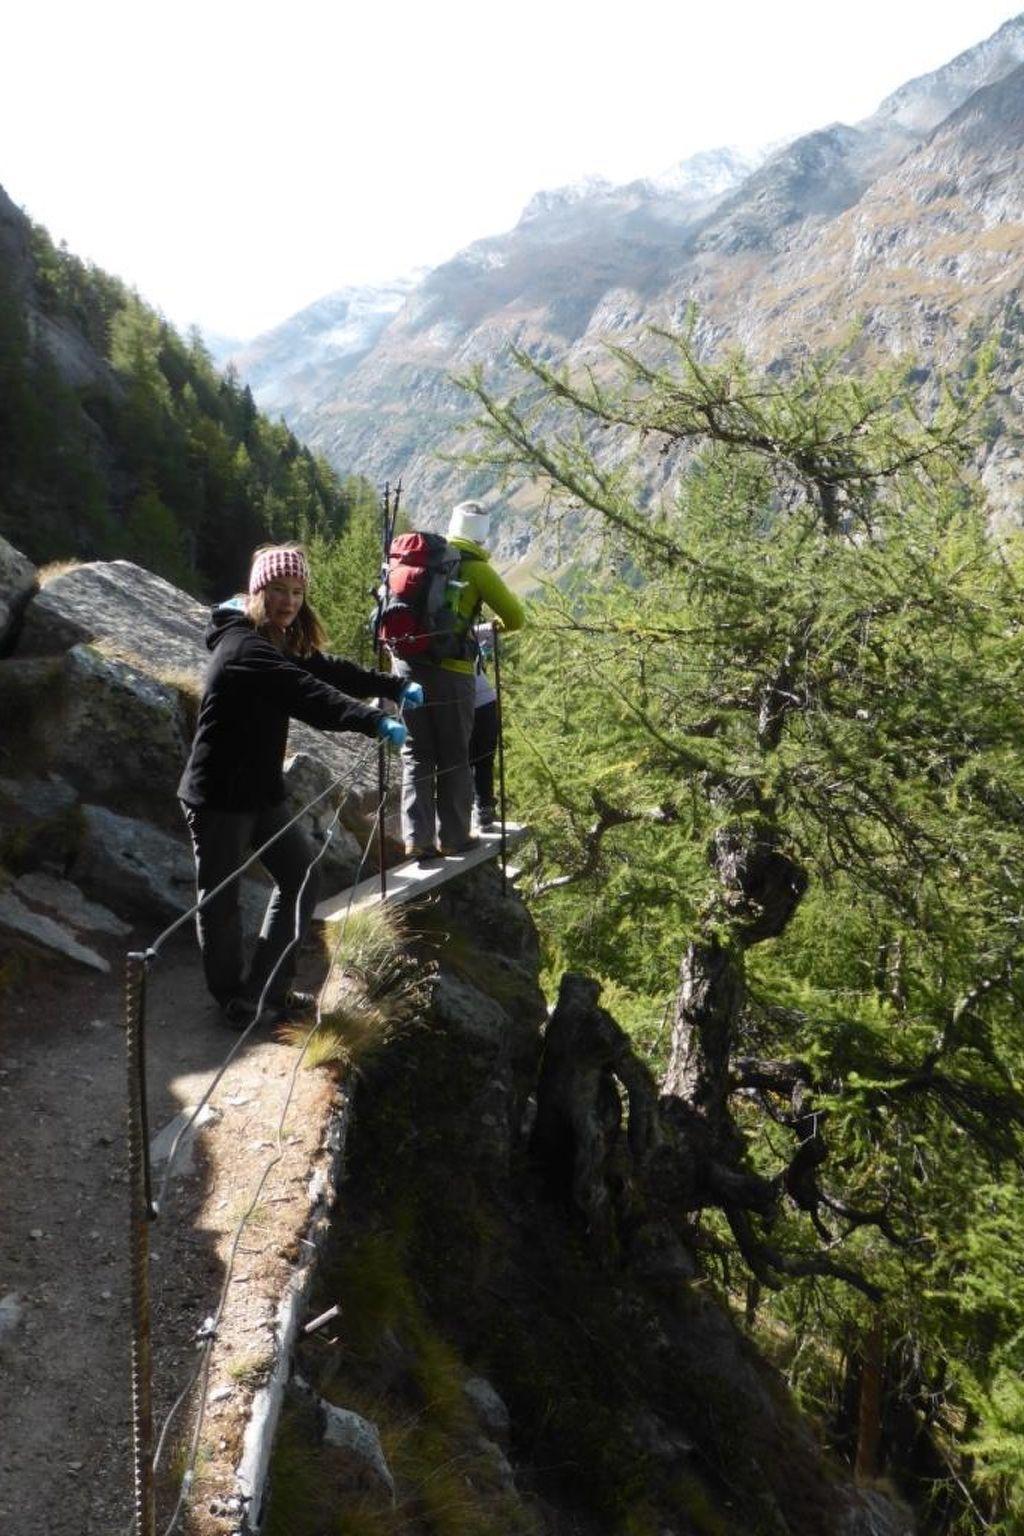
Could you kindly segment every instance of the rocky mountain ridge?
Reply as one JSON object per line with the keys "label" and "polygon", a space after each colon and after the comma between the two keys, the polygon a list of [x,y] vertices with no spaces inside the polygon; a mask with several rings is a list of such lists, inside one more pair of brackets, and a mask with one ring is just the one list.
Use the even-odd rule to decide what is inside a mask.
{"label": "rocky mountain ridge", "polygon": [[[652,180],[616,187],[600,182],[537,196],[509,233],[479,240],[425,276],[360,360],[335,381],[321,373],[308,394],[276,395],[276,405],[325,456],[376,479],[403,477],[410,508],[418,504],[424,523],[440,521],[447,501],[462,494],[488,494],[492,486],[440,458],[459,451],[473,407],[451,379],[479,364],[499,394],[515,382],[506,354],[509,341],[546,361],[605,368],[607,341],[646,346],[649,325],[679,328],[692,304],[701,312],[699,340],[706,356],[738,342],[762,365],[778,364],[795,347],[832,347],[863,323],[859,353],[875,360],[915,354],[924,373],[949,364],[984,333],[1002,333],[1007,346],[999,367],[1007,411],[1018,391],[1015,308],[1024,273],[1024,153],[1018,131],[1024,15],[938,70],[904,85],[858,125],[833,124],[780,147],[755,167],[715,151],[667,186]],[[1012,507],[1015,476],[1005,443],[985,456],[987,480],[998,510]],[[499,552],[511,559],[530,541],[527,525],[514,509],[502,518]],[[532,501],[521,488],[514,505]]]}
{"label": "rocky mountain ridge", "polygon": [[314,302],[293,317],[248,343],[221,348],[215,355],[217,361],[237,368],[264,402],[262,408],[271,414],[292,414],[290,408],[296,397],[308,401],[307,410],[321,403],[316,381],[327,376],[334,381],[344,378],[373,347],[382,331],[414,290],[423,273],[415,273],[382,285],[345,287]]}

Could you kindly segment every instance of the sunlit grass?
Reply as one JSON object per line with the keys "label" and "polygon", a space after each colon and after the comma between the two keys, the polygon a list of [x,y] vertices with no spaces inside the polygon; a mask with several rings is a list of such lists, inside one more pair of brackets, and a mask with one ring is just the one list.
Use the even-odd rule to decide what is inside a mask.
{"label": "sunlit grass", "polygon": [[388,1039],[394,1027],[415,1008],[418,998],[418,979],[413,975],[405,947],[409,931],[402,914],[386,907],[372,907],[349,913],[339,944],[336,930],[328,928],[323,942],[332,968],[324,985],[320,1024],[311,1031],[308,1023],[283,1025],[278,1038],[304,1050],[304,1065],[310,1068],[332,1065],[353,1066]]}
{"label": "sunlit grass", "polygon": [[272,1363],[272,1357],[265,1352],[249,1351],[238,1355],[227,1362],[225,1370],[228,1377],[239,1384],[252,1388],[262,1385],[269,1373]]}
{"label": "sunlit grass", "polygon": [[73,559],[67,560],[56,560],[48,563],[39,568],[37,572],[37,579],[40,588],[44,588],[59,577],[82,566],[84,562]]}
{"label": "sunlit grass", "polygon": [[328,928],[323,942],[329,959],[334,960],[338,969],[356,971],[365,975],[376,975],[393,960],[408,935],[408,923],[402,911],[386,905],[377,905],[353,910],[345,917],[340,949],[336,958],[334,952],[338,941],[336,927]]}

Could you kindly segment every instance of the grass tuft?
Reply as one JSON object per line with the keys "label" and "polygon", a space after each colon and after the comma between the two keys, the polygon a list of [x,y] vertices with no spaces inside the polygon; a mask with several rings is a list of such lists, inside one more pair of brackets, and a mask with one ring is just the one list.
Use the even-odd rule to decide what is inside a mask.
{"label": "grass tuft", "polygon": [[266,1352],[250,1351],[238,1355],[227,1362],[225,1369],[228,1376],[234,1381],[244,1386],[255,1389],[264,1383],[272,1366],[272,1356]]}
{"label": "grass tuft", "polygon": [[[342,945],[338,963],[343,970],[366,976],[374,976],[393,963],[409,937],[407,916],[399,909],[378,905],[351,911],[345,921]],[[336,937],[329,928],[324,935],[324,947],[329,959],[333,959]]]}
{"label": "grass tuft", "polygon": [[401,945],[407,933],[402,914],[389,909],[371,908],[349,914],[340,955],[334,957],[335,940],[328,934],[324,941],[333,969],[325,984],[320,1024],[310,1035],[309,1024],[286,1024],[278,1031],[278,1039],[305,1050],[304,1064],[308,1069],[333,1064],[353,1068],[388,1041],[397,1025],[408,1017],[419,1001],[419,985]]}
{"label": "grass tuft", "polygon": [[322,1016],[320,1025],[311,1032],[308,1024],[285,1024],[278,1032],[279,1038],[296,1047],[306,1046],[303,1064],[308,1069],[331,1065],[351,1067],[370,1050],[382,1043],[387,1034],[389,1022],[387,1011],[377,1006],[364,994],[353,992],[348,998],[338,1001],[333,1008]]}
{"label": "grass tuft", "polygon": [[37,570],[37,579],[40,589],[44,588],[57,578],[81,567],[85,562],[74,559],[52,561],[45,564]]}

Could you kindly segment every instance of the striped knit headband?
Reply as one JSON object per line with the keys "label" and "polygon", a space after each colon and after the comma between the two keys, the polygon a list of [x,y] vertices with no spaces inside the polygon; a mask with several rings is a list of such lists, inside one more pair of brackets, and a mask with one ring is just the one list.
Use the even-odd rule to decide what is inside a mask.
{"label": "striped knit headband", "polygon": [[300,581],[306,587],[309,583],[309,571],[305,557],[299,549],[273,549],[262,552],[256,557],[251,570],[249,584],[249,595],[255,595],[272,581],[279,579]]}

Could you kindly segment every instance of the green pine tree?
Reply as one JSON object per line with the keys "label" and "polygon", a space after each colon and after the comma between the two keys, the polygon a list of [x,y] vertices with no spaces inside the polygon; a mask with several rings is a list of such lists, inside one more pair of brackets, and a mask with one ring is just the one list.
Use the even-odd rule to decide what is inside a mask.
{"label": "green pine tree", "polygon": [[[518,399],[496,400],[479,374],[465,381],[480,401],[486,446],[473,462],[539,481],[557,514],[587,513],[604,538],[605,575],[579,573],[540,604],[510,673],[510,768],[519,811],[538,832],[531,888],[553,967],[590,967],[664,1071],[663,1088],[696,1115],[734,1181],[692,1197],[701,1252],[730,1295],[745,1269],[747,1312],[808,1402],[840,1419],[844,1359],[879,1329],[888,1342],[887,1410],[920,1417],[931,1471],[893,1453],[890,1469],[939,1530],[1011,1529],[1022,1501],[1018,1405],[1006,1385],[1020,1364],[1024,1205],[1021,1200],[1024,911],[1024,703],[1017,685],[1024,662],[1024,556],[1019,541],[992,542],[981,497],[961,472],[986,393],[984,357],[925,420],[899,370],[855,380],[835,358],[809,364],[785,381],[755,375],[738,356],[717,367],[698,358],[688,337],[661,339],[674,357],[659,368],[617,350],[615,376],[577,381],[519,354],[525,384]],[[646,488],[665,451],[685,466],[657,499]]]}

